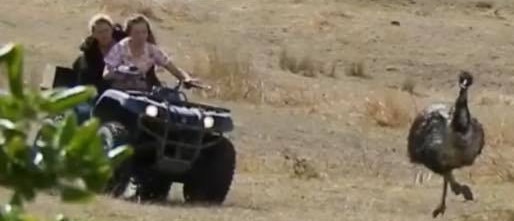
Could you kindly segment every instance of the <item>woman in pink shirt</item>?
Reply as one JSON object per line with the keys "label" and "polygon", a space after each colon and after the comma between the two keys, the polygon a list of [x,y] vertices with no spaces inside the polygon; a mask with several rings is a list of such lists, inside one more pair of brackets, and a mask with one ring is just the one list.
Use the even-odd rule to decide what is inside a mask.
{"label": "woman in pink shirt", "polygon": [[[188,73],[176,67],[170,58],[160,48],[156,46],[155,39],[151,29],[149,21],[142,15],[137,15],[128,19],[126,23],[126,32],[128,36],[114,45],[104,59],[105,62],[104,79],[112,81],[111,87],[124,90],[149,90],[148,86],[145,80],[146,75],[155,65],[163,67],[176,77],[186,83],[197,83],[197,80],[192,78]],[[137,67],[136,73],[132,74],[116,71],[121,67]]]}

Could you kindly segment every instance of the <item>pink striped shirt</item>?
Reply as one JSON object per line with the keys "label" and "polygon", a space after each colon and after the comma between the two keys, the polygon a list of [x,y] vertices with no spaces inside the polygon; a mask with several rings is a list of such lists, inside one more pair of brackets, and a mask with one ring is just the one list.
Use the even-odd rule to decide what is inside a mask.
{"label": "pink striped shirt", "polygon": [[132,54],[130,49],[129,44],[130,37],[126,37],[113,46],[105,57],[104,60],[106,66],[108,70],[112,70],[121,65],[135,66],[143,73],[147,73],[152,66],[157,65],[162,67],[166,65],[170,61],[170,57],[155,45],[147,42],[145,45],[143,54],[137,57]]}

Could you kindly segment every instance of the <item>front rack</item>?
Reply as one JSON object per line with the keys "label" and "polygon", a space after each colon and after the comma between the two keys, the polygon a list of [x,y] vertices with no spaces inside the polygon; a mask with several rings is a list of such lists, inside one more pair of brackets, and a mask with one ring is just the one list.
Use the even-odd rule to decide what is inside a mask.
{"label": "front rack", "polygon": [[[196,161],[198,158],[202,150],[213,146],[218,143],[219,139],[215,139],[211,141],[206,142],[205,135],[209,131],[202,127],[189,125],[178,122],[169,123],[142,114],[138,116],[138,125],[139,131],[151,136],[157,142],[156,155],[156,159],[159,160],[163,158],[170,158],[181,161],[188,161],[188,159],[185,159],[182,154],[186,150],[193,151],[193,156],[190,161]],[[191,131],[189,139],[179,140],[169,139],[169,133],[183,133],[188,131]],[[166,155],[166,148],[171,145],[176,148],[174,156],[170,156]]]}

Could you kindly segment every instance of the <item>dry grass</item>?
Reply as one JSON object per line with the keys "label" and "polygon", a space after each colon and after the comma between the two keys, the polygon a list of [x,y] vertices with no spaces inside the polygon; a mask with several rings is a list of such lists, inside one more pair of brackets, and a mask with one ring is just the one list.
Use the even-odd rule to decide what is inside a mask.
{"label": "dry grass", "polygon": [[153,0],[127,0],[121,1],[103,0],[99,2],[103,11],[112,12],[118,12],[122,16],[128,16],[136,13],[145,15],[147,17],[152,20],[160,22],[164,20],[158,14],[156,9],[159,5]]}
{"label": "dry grass", "polygon": [[303,155],[291,149],[286,148],[281,150],[280,154],[263,156],[262,155],[250,152],[244,152],[238,153],[237,166],[237,172],[240,173],[265,174],[279,174],[286,175],[293,179],[301,179],[306,180],[326,178],[326,173],[322,172],[321,165],[315,163],[319,161]]}
{"label": "dry grass", "polygon": [[308,54],[301,56],[299,52],[294,52],[289,49],[284,47],[281,51],[279,59],[279,65],[282,70],[290,71],[291,73],[298,74],[308,77],[316,77],[318,71],[315,62],[310,54]]}
{"label": "dry grass", "polygon": [[494,3],[490,2],[483,1],[479,1],[474,5],[478,8],[485,9],[492,9],[494,7]]}
{"label": "dry grass", "polygon": [[303,57],[298,64],[297,69],[298,70],[302,72],[303,76],[310,77],[316,77],[317,75],[317,69],[319,68],[315,63],[310,54],[308,54]]}
{"label": "dry grass", "polygon": [[295,56],[292,56],[290,51],[286,48],[282,48],[279,59],[279,65],[282,70],[287,70],[292,72],[293,73],[298,73],[297,66],[298,61],[297,60]]}
{"label": "dry grass", "polygon": [[194,7],[199,5],[187,0],[161,1],[151,0],[125,0],[121,1],[107,0],[100,0],[100,6],[102,10],[110,13],[115,12],[124,17],[136,13],[142,14],[155,21],[160,22],[163,24],[168,23],[171,19],[175,22],[186,22],[199,23],[209,21],[217,22],[217,17],[209,13],[209,7]]}
{"label": "dry grass", "polygon": [[514,210],[510,209],[492,209],[494,210],[489,210],[483,213],[468,215],[470,214],[462,215],[460,216],[459,220],[466,221],[480,221],[493,220],[497,220],[514,221]]}
{"label": "dry grass", "polygon": [[300,155],[286,148],[282,153],[284,160],[288,163],[290,170],[290,174],[292,178],[305,179],[318,179],[322,177],[320,172],[318,172],[318,169],[313,165],[312,161],[307,158]]}
{"label": "dry grass", "polygon": [[478,104],[481,105],[487,105],[487,106],[491,105],[495,105],[501,102],[500,101],[497,97],[482,95],[479,100]]}
{"label": "dry grass", "polygon": [[503,106],[501,105],[512,106],[514,103],[514,98],[511,96],[503,94],[500,94],[496,92],[488,90],[483,90],[478,93],[477,92],[478,98],[478,104],[482,106]]}
{"label": "dry grass", "polygon": [[484,125],[484,128],[486,132],[487,140],[488,145],[494,148],[502,148],[502,147],[514,145],[514,137],[511,135],[514,134],[514,120],[512,115],[504,110],[500,110],[508,107],[502,106],[498,106],[489,110],[496,114],[485,114],[479,116]]}
{"label": "dry grass", "polygon": [[511,114],[503,109],[508,108],[504,106],[499,106],[495,107],[488,107],[489,111],[496,114],[487,114],[479,116],[481,121],[483,122],[486,138],[486,150],[484,150],[487,161],[483,169],[486,174],[488,174],[498,180],[504,182],[514,182],[514,152],[511,147],[514,145],[514,137],[511,136],[514,134],[514,120],[512,114]]}
{"label": "dry grass", "polygon": [[212,8],[208,7],[203,8],[195,7],[190,0],[176,0],[174,1],[166,1],[162,2],[159,6],[162,11],[178,22],[185,22],[200,23],[209,21],[213,22],[217,22],[217,16],[211,14],[210,12]]}
{"label": "dry grass", "polygon": [[[158,32],[168,39],[171,54],[180,57],[198,49],[196,73],[216,89],[206,92],[210,96],[242,99],[240,94],[259,84],[257,96],[252,102],[291,106],[301,105],[325,92],[333,103],[318,107],[318,112],[307,115],[297,108],[254,107],[245,103],[231,103],[237,127],[233,137],[238,150],[237,172],[226,206],[210,208],[182,206],[178,203],[164,206],[129,204],[119,200],[103,199],[88,205],[67,206],[54,201],[42,201],[33,207],[43,214],[62,212],[87,220],[285,220],[365,220],[433,220],[429,214],[441,195],[440,177],[433,176],[431,181],[418,188],[408,188],[406,161],[404,155],[405,129],[382,129],[376,123],[397,124],[402,112],[409,113],[413,106],[408,93],[400,91],[407,72],[421,66],[420,73],[439,73],[461,63],[473,64],[482,62],[493,54],[499,58],[479,67],[483,73],[509,73],[510,69],[505,67],[509,62],[500,48],[513,42],[503,22],[497,22],[486,16],[492,12],[488,9],[478,13],[473,2],[465,2],[466,8],[461,7],[465,0],[455,2],[435,1],[418,1],[415,5],[403,0],[381,1],[355,1],[331,0],[322,5],[315,1],[305,1],[300,5],[291,5],[294,0],[282,1],[225,1],[155,0],[151,3],[183,4],[183,7],[166,7],[166,11],[152,4],[150,10],[165,21],[155,26]],[[16,28],[2,27],[6,36],[18,36],[23,43],[46,42],[50,47],[72,45],[59,56],[33,56],[41,63],[71,59],[78,52],[73,43],[79,40],[68,36],[82,36],[83,29],[72,25],[80,23],[93,8],[78,8],[77,14],[59,13],[50,10],[36,10],[30,0],[3,4],[6,9],[23,8],[19,12],[12,10],[2,17],[7,20],[16,21]],[[477,192],[479,200],[473,203],[459,203],[463,197],[454,197],[446,218],[457,220],[511,220],[508,214],[493,215],[506,207],[512,208],[512,183],[505,182],[489,185],[479,173],[473,173],[476,184],[470,184]],[[484,170],[507,181],[513,154],[508,153],[511,145],[508,108],[493,109],[483,113],[505,113],[505,117],[484,122],[487,127],[488,141],[496,139],[496,145],[487,148],[471,169],[485,165]],[[319,43],[318,53],[307,60],[299,53],[288,53],[295,59],[293,68],[304,59],[316,66],[319,58],[327,68],[339,73],[342,80],[322,79],[324,74],[316,74],[317,78],[300,77],[274,67],[279,64],[280,48],[274,57],[267,52],[279,42],[288,42],[314,37]],[[455,90],[433,84],[442,81],[435,76],[428,82],[422,82],[420,75],[412,75],[417,82],[415,92],[427,92],[426,100],[454,97]],[[200,42],[221,35],[238,35],[250,49],[221,45],[215,50],[196,45]],[[509,75],[494,74],[503,85],[481,84],[479,88],[488,88],[495,93],[511,93],[508,87]],[[251,74],[233,77],[211,75],[211,69],[249,69]],[[384,64],[403,64],[404,69],[391,70],[390,76],[380,76],[372,70],[384,68]],[[305,25],[315,13],[350,13],[354,18],[335,15]],[[330,171],[330,179],[324,180],[316,179],[304,180],[312,166],[314,174]],[[345,70],[350,61],[358,62],[362,60],[366,62],[360,72],[356,62],[353,67],[356,77],[347,77]],[[287,161],[277,150],[289,146],[300,155]],[[398,90],[386,92],[382,88],[381,77],[387,77],[387,82],[397,82]],[[356,97],[365,93],[370,88],[377,90],[366,105]],[[482,34],[480,26],[506,33],[504,38],[491,34]],[[48,26],[32,28],[34,14],[45,15],[38,18]],[[199,25],[191,20],[218,17],[218,20]],[[245,86],[229,90],[216,88],[229,84]],[[389,27],[390,19],[401,22],[400,32],[397,26]],[[241,50],[251,52],[254,57],[238,56]],[[163,25],[174,27],[173,31],[160,29]],[[340,65],[329,60],[336,57],[341,59]],[[214,68],[228,64],[239,68]],[[377,80],[365,80],[361,75],[369,75]],[[432,53],[426,53],[427,46],[437,49]],[[69,9],[69,4],[61,0],[61,7]],[[459,38],[455,34],[467,32],[465,37]],[[418,10],[427,11],[425,15],[416,15]],[[488,108],[473,104],[472,109]],[[379,58],[378,62],[371,62],[368,58]],[[502,131],[495,139],[494,130]],[[110,4],[121,0],[104,0]],[[470,214],[470,218],[462,218],[461,214]],[[495,6],[508,5],[506,0]],[[38,38],[30,38],[30,34],[38,34]],[[211,27],[218,32],[204,31]],[[271,135],[261,139],[258,134]],[[330,46],[334,50],[321,52]],[[298,127],[305,131],[290,131]],[[419,40],[404,41],[405,37]],[[509,8],[501,14],[508,16]],[[326,112],[331,113],[328,117],[321,116]],[[495,123],[505,121],[502,127]],[[478,47],[465,47],[471,43]],[[504,106],[501,102],[493,106]],[[209,13],[202,10],[209,7]],[[495,2],[501,0],[481,0]]]}
{"label": "dry grass", "polygon": [[238,153],[237,160],[236,173],[241,173],[264,174],[271,174],[273,173],[278,174],[278,173],[282,174],[287,173],[288,169],[288,165],[284,165],[284,159],[277,157],[264,156],[250,152],[242,152],[242,151]]}
{"label": "dry grass", "polygon": [[512,157],[507,156],[501,151],[496,150],[492,150],[493,154],[489,157],[491,158],[490,168],[494,173],[500,181],[514,183],[514,162],[512,158]]}
{"label": "dry grass", "polygon": [[[201,47],[203,50],[198,49],[187,57],[190,61],[190,65],[189,71],[203,79],[211,85],[212,89],[208,91],[199,91],[200,95],[207,98],[213,98],[223,100],[246,102],[256,104],[263,104],[272,105],[276,107],[284,106],[288,107],[293,106],[308,106],[313,104],[317,99],[317,94],[305,85],[288,84],[272,78],[267,74],[257,72],[253,64],[253,58],[245,49],[235,40],[229,43],[221,41],[210,42]],[[305,67],[310,64],[304,64]]]}
{"label": "dry grass", "polygon": [[244,55],[236,49],[231,47],[225,47],[214,44],[207,47],[206,53],[203,58],[196,57],[193,66],[193,73],[200,76],[210,82],[214,88],[202,94],[207,97],[225,100],[239,101],[240,100],[250,101],[254,103],[260,103],[264,102],[264,86],[262,81],[254,71],[252,65],[252,60],[250,56]]}
{"label": "dry grass", "polygon": [[379,126],[386,127],[397,128],[405,126],[409,123],[412,117],[411,108],[412,103],[405,95],[398,91],[388,91],[390,90],[383,92],[381,96],[367,97],[365,101],[366,115],[368,117]]}
{"label": "dry grass", "polygon": [[313,58],[314,57],[310,52],[313,50],[301,50],[304,51],[308,51],[307,53],[303,52],[299,52],[299,50],[294,50],[291,48],[286,47],[282,47],[279,57],[279,67],[283,70],[288,71],[292,73],[301,75],[307,77],[313,78],[322,75],[332,78],[336,78],[337,76],[336,70],[337,66],[337,61],[327,62],[320,61]]}
{"label": "dry grass", "polygon": [[411,94],[414,94],[414,92],[416,85],[416,81],[411,77],[406,77],[402,83],[401,88],[401,90],[407,92]]}
{"label": "dry grass", "polygon": [[268,104],[272,105],[276,107],[292,107],[290,106],[299,107],[310,107],[314,105],[318,102],[318,95],[314,91],[310,91],[307,87],[280,86],[277,82],[267,82],[267,92],[265,93],[264,102]]}
{"label": "dry grass", "polygon": [[362,62],[352,62],[346,70],[346,75],[348,76],[362,78],[371,78],[371,76],[366,73],[365,68],[364,62],[360,61]]}
{"label": "dry grass", "polygon": [[337,72],[337,66],[338,62],[337,61],[333,61],[330,65],[329,67],[330,67],[327,73],[326,73],[328,77],[335,78],[337,78],[338,77]]}

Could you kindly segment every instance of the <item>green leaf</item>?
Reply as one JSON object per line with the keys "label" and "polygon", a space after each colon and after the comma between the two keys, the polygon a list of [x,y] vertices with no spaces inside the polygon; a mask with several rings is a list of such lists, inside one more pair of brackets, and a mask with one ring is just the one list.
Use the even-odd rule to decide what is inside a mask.
{"label": "green leaf", "polygon": [[58,214],[56,217],[56,221],[71,221],[70,219],[62,214]]}
{"label": "green leaf", "polygon": [[[19,192],[15,192],[12,197],[10,203],[12,205],[21,207],[23,205],[23,201],[22,196]],[[7,206],[6,208],[8,208]]]}
{"label": "green leaf", "polygon": [[18,176],[21,178],[17,180],[16,186],[15,188],[17,192],[19,192],[23,200],[23,201],[27,202],[28,201],[32,201],[35,197],[36,195],[35,190],[33,186],[33,181],[32,183],[30,178],[31,178],[30,174],[28,174],[25,166],[23,173],[19,173],[24,175],[22,175]]}
{"label": "green leaf", "polygon": [[23,82],[22,78],[23,66],[23,49],[21,45],[12,43],[9,43],[0,49],[0,62],[6,62],[7,64],[9,84],[10,90],[13,95],[18,98],[23,98]]}
{"label": "green leaf", "polygon": [[0,211],[0,220],[3,221],[36,221],[38,220],[27,214],[25,214],[23,210],[19,207],[15,205],[10,205],[8,204],[3,207],[2,211]]}
{"label": "green leaf", "polygon": [[38,133],[35,142],[37,142],[37,146],[41,146],[41,147],[45,146],[52,145],[54,141],[53,141],[55,133],[57,133],[57,129],[54,121],[48,119],[44,119],[41,127]]}
{"label": "green leaf", "polygon": [[19,128],[15,123],[10,120],[6,119],[0,119],[0,130],[2,134],[3,132],[4,138],[8,138],[14,136],[20,136],[25,137],[25,135],[24,131]]}
{"label": "green leaf", "polygon": [[41,105],[42,110],[46,112],[54,114],[61,113],[66,110],[70,109],[76,106],[81,103],[87,102],[87,101],[95,96],[97,92],[95,88],[90,86],[77,86],[70,89],[67,89],[50,95]]}
{"label": "green leaf", "polygon": [[9,130],[13,130],[17,129],[15,123],[14,123],[11,121],[7,119],[0,119],[0,129],[5,130],[5,129]]}
{"label": "green leaf", "polygon": [[122,145],[124,146],[119,146],[114,149],[110,150],[109,150],[107,155],[110,160],[111,160],[111,164],[113,167],[117,167],[118,166],[124,161],[130,157],[133,153],[133,149],[128,145]]}
{"label": "green leaf", "polygon": [[65,185],[61,184],[61,200],[65,202],[87,202],[93,199],[94,195],[89,191],[76,187],[69,185]]}
{"label": "green leaf", "polygon": [[[93,139],[99,139],[97,133],[96,133],[100,124],[98,119],[94,118],[92,118],[84,122],[82,126],[80,126],[70,142],[70,144],[67,149],[67,151],[83,151],[82,148],[87,147],[95,140]],[[100,147],[94,147],[97,148],[102,148]]]}
{"label": "green leaf", "polygon": [[77,127],[77,119],[75,115],[76,114],[68,114],[65,119],[64,121],[64,125],[60,128],[58,134],[57,133],[58,139],[58,145],[61,146],[65,146],[69,144],[75,133],[75,131]]}
{"label": "green leaf", "polygon": [[10,52],[14,50],[15,44],[11,42],[5,45],[1,48],[0,49],[0,62],[4,62],[7,58]]}
{"label": "green leaf", "polygon": [[103,190],[110,177],[112,176],[112,171],[108,164],[104,164],[106,165],[97,168],[97,170],[90,174],[84,176],[84,180],[88,188],[89,189],[96,192],[99,192]]}
{"label": "green leaf", "polygon": [[96,132],[98,130],[99,120],[92,118],[79,127],[73,138],[68,146],[66,146],[65,153],[65,158],[66,172],[67,176],[87,175],[93,173],[100,166],[102,166],[102,162],[97,159],[102,160],[102,157],[104,157],[99,137]]}
{"label": "green leaf", "polygon": [[[10,92],[0,91],[0,184],[13,190],[14,194],[10,202],[13,206],[0,211],[0,221],[33,221],[34,219],[26,215],[23,210],[24,204],[34,200],[39,191],[55,188],[61,189],[61,199],[66,202],[83,202],[88,201],[94,197],[93,192],[103,189],[105,184],[112,174],[112,165],[116,165],[133,153],[130,147],[123,147],[110,151],[107,155],[103,150],[100,137],[97,133],[100,122],[94,118],[79,126],[75,115],[71,109],[80,104],[91,100],[97,93],[95,88],[91,86],[79,86],[69,89],[56,89],[45,92],[23,88],[23,49],[21,45],[11,43],[0,48],[0,63],[6,63]],[[36,166],[28,156],[32,143],[26,139],[33,125],[41,126],[37,139],[33,141],[38,148],[42,160]],[[84,182],[80,185],[61,183],[67,180],[80,180]],[[53,118],[62,116],[64,112],[65,118]]]}
{"label": "green leaf", "polygon": [[7,156],[13,159],[13,160],[17,158],[19,155],[18,153],[26,149],[25,145],[24,140],[23,138],[19,136],[15,136],[15,137],[8,141],[6,152]]}

